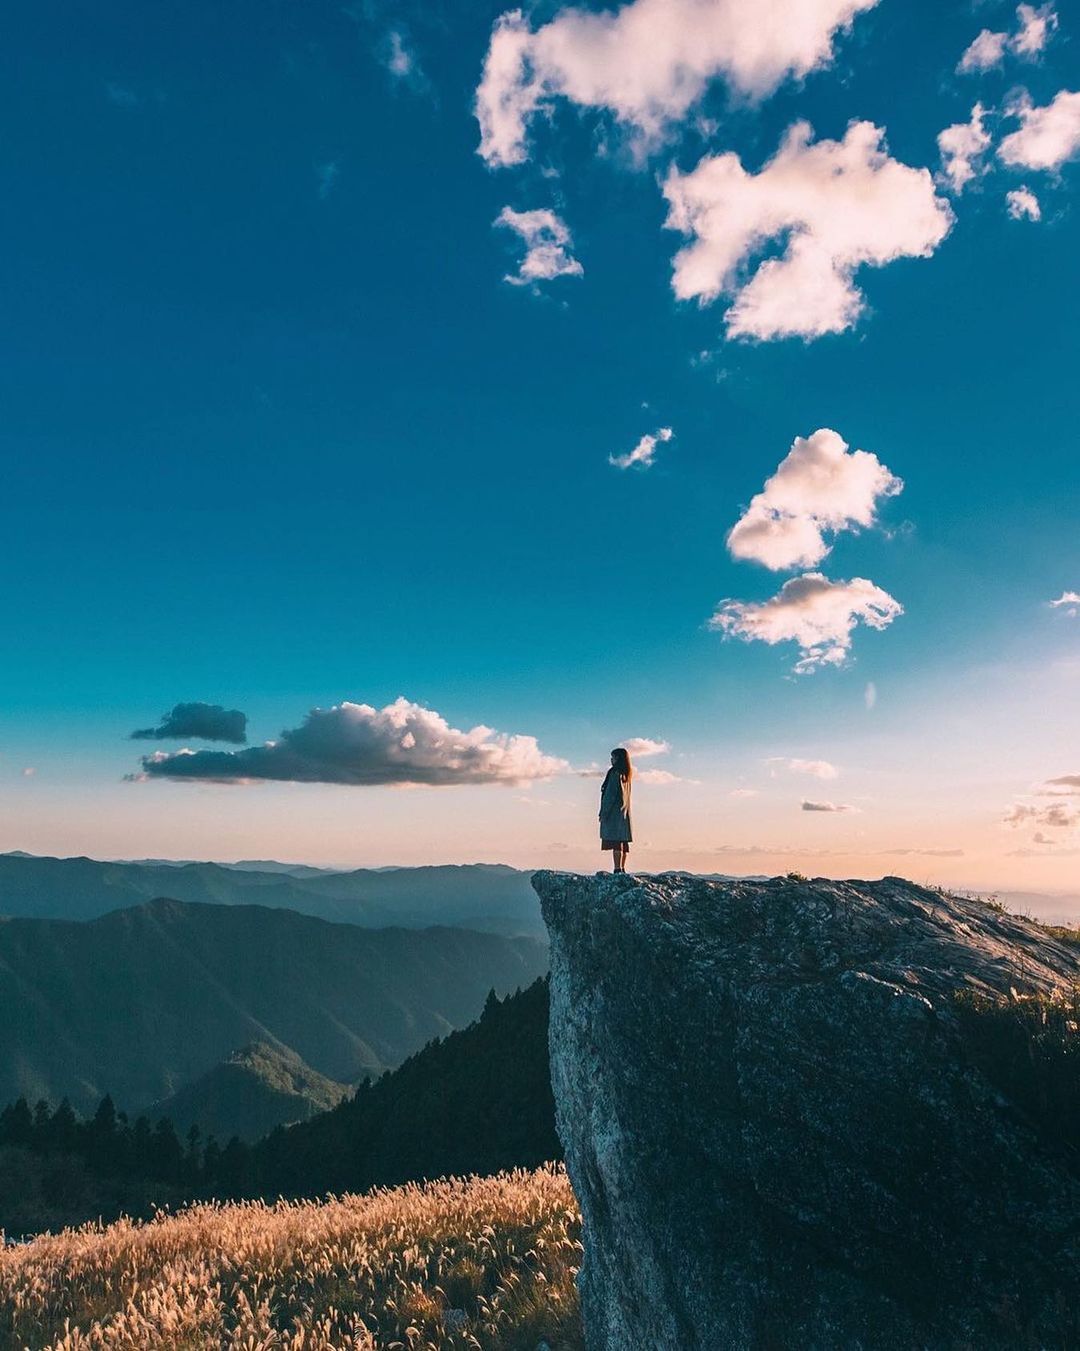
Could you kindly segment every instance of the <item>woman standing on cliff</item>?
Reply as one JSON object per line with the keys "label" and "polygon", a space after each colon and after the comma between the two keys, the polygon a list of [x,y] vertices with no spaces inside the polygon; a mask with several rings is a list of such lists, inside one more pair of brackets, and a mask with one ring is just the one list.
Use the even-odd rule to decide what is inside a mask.
{"label": "woman standing on cliff", "polygon": [[611,850],[613,857],[613,872],[624,873],[626,860],[632,839],[631,816],[631,787],[633,772],[628,751],[622,747],[611,750],[611,766],[604,779],[601,791],[599,821],[602,850]]}

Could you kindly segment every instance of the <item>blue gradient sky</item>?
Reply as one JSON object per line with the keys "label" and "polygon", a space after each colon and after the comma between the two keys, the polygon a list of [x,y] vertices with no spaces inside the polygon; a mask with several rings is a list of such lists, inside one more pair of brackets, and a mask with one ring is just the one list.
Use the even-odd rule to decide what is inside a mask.
{"label": "blue gradient sky", "polygon": [[[579,768],[628,735],[667,739],[677,784],[638,787],[638,865],[870,874],[898,871],[962,884],[1069,888],[1078,873],[1080,832],[1056,827],[1045,846],[1001,818],[1051,777],[1080,773],[1080,621],[1047,602],[1080,584],[1077,164],[1047,173],[990,172],[953,202],[957,224],[933,255],[859,272],[869,309],[852,331],[811,341],[726,341],[722,306],[676,303],[659,177],[708,151],[735,150],[756,169],[798,117],[836,139],[853,117],[884,125],[896,159],[937,170],[936,134],[1022,85],[1038,105],[1080,84],[1080,16],[1066,8],[1043,58],[972,79],[953,70],[978,28],[1012,23],[1012,5],[882,3],[857,19],[830,66],[754,105],[731,106],[717,80],[702,105],[718,125],[705,137],[686,127],[637,165],[609,119],[559,105],[526,166],[490,170],[478,155],[473,100],[497,5],[166,4],[76,10],[47,1],[10,10],[0,51],[0,178],[4,181],[0,297],[8,343],[0,370],[0,530],[6,562],[0,593],[0,848],[103,855],[282,856],[345,864],[481,859],[594,867],[594,780],[568,776],[530,786],[417,789],[123,782],[144,749],[124,738],[182,699],[244,708],[257,742],[344,698],[381,706],[404,694],[460,726],[524,733]],[[872,530],[840,535],[824,571],[871,578],[905,607],[886,631],[857,630],[847,666],[793,679],[794,648],[727,641],[705,626],[719,599],[771,597],[784,578],[728,556],[726,533],[795,439],[824,426],[877,455],[906,483]],[[502,207],[558,209],[585,273],[533,288],[505,284],[521,250],[492,222]],[[662,424],[676,432],[648,472],[618,472],[607,461]],[[1003,195],[1023,181],[1041,197],[1041,222],[1009,220]],[[827,783],[764,763],[774,757],[825,758],[840,771]],[[401,34],[415,65],[404,79],[386,67],[389,33]],[[804,813],[800,801],[825,797],[857,811]]]}

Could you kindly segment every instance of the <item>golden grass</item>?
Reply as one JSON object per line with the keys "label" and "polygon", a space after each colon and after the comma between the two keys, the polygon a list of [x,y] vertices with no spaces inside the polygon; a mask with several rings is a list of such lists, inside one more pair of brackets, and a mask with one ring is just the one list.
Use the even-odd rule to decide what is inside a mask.
{"label": "golden grass", "polygon": [[313,1202],[201,1204],[142,1223],[127,1221],[69,1230],[0,1252],[0,1347],[56,1351],[167,1351],[325,1351],[534,1351],[542,1340],[554,1351],[579,1351],[582,1345],[575,1278],[581,1255],[579,1209],[562,1168],[546,1167],[483,1178],[453,1179]]}

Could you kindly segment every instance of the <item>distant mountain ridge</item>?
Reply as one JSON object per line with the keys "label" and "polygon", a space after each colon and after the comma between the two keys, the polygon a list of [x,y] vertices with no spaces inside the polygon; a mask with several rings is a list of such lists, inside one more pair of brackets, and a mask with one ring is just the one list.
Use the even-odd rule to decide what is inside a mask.
{"label": "distant mountain ridge", "polygon": [[546,970],[547,950],[542,940],[449,928],[371,930],[262,906],[209,904],[157,899],[85,922],[25,919],[0,920],[0,1101],[69,1098],[78,1111],[92,1111],[106,1092],[129,1112],[168,1097],[248,1043],[259,1041],[297,1056],[326,1078],[346,1083],[394,1066],[428,1042],[476,1019],[491,987],[505,994],[529,984]]}
{"label": "distant mountain ridge", "polygon": [[528,874],[503,865],[476,864],[329,872],[305,866],[254,860],[248,865],[166,861],[104,862],[84,857],[62,859],[10,853],[0,855],[0,916],[88,920],[162,895],[190,902],[222,905],[257,904],[369,928],[451,925],[498,933],[544,936],[544,928]]}

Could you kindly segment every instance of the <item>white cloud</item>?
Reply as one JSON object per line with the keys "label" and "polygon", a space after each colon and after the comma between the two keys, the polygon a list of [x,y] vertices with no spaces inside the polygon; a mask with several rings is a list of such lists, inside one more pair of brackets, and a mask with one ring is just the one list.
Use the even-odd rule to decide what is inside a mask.
{"label": "white cloud", "polygon": [[669,743],[665,740],[640,737],[633,737],[624,740],[621,744],[633,758],[641,758],[667,754],[671,748]]}
{"label": "white cloud", "polygon": [[833,429],[821,428],[807,438],[796,437],[789,452],[727,536],[727,548],[735,559],[756,561],[773,570],[812,566],[826,557],[832,547],[824,533],[873,525],[878,499],[899,494],[904,484],[872,453],[863,450],[849,451],[848,445]]}
{"label": "white cloud", "polygon": [[1058,25],[1058,17],[1050,2],[1038,8],[1022,2],[1016,10],[1017,26],[1013,34],[983,29],[964,52],[957,67],[959,73],[979,73],[1002,65],[1007,51],[1026,60],[1033,60],[1044,50]]}
{"label": "white cloud", "polygon": [[[943,240],[955,219],[947,201],[937,196],[930,171],[905,165],[887,154],[883,130],[867,122],[851,122],[842,141],[814,141],[811,125],[802,121],[790,127],[774,157],[757,173],[747,172],[735,152],[705,157],[686,175],[672,168],[663,186],[670,208],[665,225],[693,239],[674,258],[673,289],[678,299],[711,303],[723,294],[735,297],[725,316],[727,335],[766,339],[790,336],[811,338],[852,328],[865,306],[853,278],[861,266],[882,266],[901,257],[928,257]],[[781,255],[748,267],[772,241],[781,242]]]}
{"label": "white cloud", "polygon": [[1012,50],[1022,57],[1034,58],[1044,50],[1052,34],[1058,26],[1058,17],[1051,4],[1046,4],[1037,9],[1033,6],[1025,3],[1017,7],[1018,28],[1010,43]]}
{"label": "white cloud", "polygon": [[670,441],[674,434],[671,427],[661,427],[656,433],[643,435],[631,451],[619,456],[609,455],[609,464],[624,470],[635,466],[645,470],[653,465],[657,444]]}
{"label": "white cloud", "polygon": [[828,813],[844,813],[858,810],[848,804],[837,804],[827,801],[819,801],[803,800],[801,804],[801,810],[805,812]]}
{"label": "white cloud", "polygon": [[640,781],[653,786],[666,786],[677,783],[686,782],[681,777],[669,771],[661,769],[648,769],[636,771],[635,778]]}
{"label": "white cloud", "polygon": [[728,796],[737,799],[747,799],[755,797],[759,795],[759,790],[748,788],[738,788],[730,790]]}
{"label": "white cloud", "polygon": [[786,581],[778,594],[761,604],[724,600],[709,622],[710,626],[727,636],[774,645],[789,641],[797,643],[802,654],[793,671],[804,675],[826,665],[843,665],[849,654],[854,630],[860,621],[876,629],[884,629],[903,612],[901,605],[883,590],[864,578],[833,582],[819,573],[809,573]]}
{"label": "white cloud", "polygon": [[983,29],[963,53],[956,69],[961,73],[981,72],[996,67],[1003,62],[1008,39],[1006,33]]}
{"label": "white cloud", "polygon": [[872,681],[867,683],[864,692],[864,705],[868,710],[872,709],[876,706],[878,695],[876,683]]}
{"label": "white cloud", "polygon": [[28,778],[34,777],[36,774],[36,768],[28,766],[23,768],[21,772],[22,776]]}
{"label": "white cloud", "polygon": [[1063,608],[1069,617],[1076,617],[1080,612],[1080,593],[1066,589],[1057,599],[1047,602],[1051,608]]}
{"label": "white cloud", "polygon": [[492,167],[521,163],[528,158],[528,131],[533,118],[562,97],[577,107],[606,110],[632,132],[640,150],[655,144],[696,105],[711,80],[722,77],[735,93],[755,99],[771,94],[787,77],[799,78],[831,61],[835,35],[849,28],[858,14],[875,6],[875,0],[731,0],[634,0],[618,9],[598,12],[566,7],[534,32],[521,8],[507,11],[495,23],[474,105],[481,132],[479,152]]}
{"label": "white cloud", "polygon": [[1067,161],[1080,154],[1080,93],[1061,90],[1047,106],[1035,107],[1026,91],[1008,110],[1009,115],[1020,120],[1022,126],[1002,139],[997,152],[999,159],[1008,166],[1055,172]]}
{"label": "white cloud", "polygon": [[534,737],[498,733],[481,724],[466,732],[452,727],[437,713],[401,697],[380,710],[365,704],[345,702],[327,709],[314,708],[299,727],[282,732],[280,739],[238,751],[184,750],[173,753],[160,752],[143,758],[143,772],[149,778],[178,778],[242,783],[267,780],[365,785],[403,785],[518,784],[570,772],[566,761],[542,753]]}
{"label": "white cloud", "polygon": [[387,35],[384,63],[388,71],[397,78],[404,79],[413,74],[416,66],[415,57],[404,36],[400,31],[391,29]]}
{"label": "white cloud", "polygon": [[942,176],[952,191],[959,194],[972,179],[985,171],[983,158],[992,140],[983,123],[985,110],[980,102],[973,106],[969,122],[953,124],[938,135],[937,141],[942,161]]}
{"label": "white cloud", "polygon": [[1012,190],[1006,194],[1007,214],[1013,220],[1027,219],[1036,222],[1041,219],[1041,208],[1038,198],[1026,186],[1022,186],[1018,189]]}
{"label": "white cloud", "polygon": [[782,765],[792,774],[804,774],[824,780],[832,780],[838,778],[839,770],[829,762],[824,760],[810,760],[798,758],[778,757],[770,757],[765,763],[772,765]]}
{"label": "white cloud", "polygon": [[493,224],[511,229],[521,237],[527,249],[517,273],[506,275],[505,280],[515,285],[527,285],[564,276],[583,276],[583,266],[571,254],[572,239],[566,224],[550,209],[539,209],[519,212],[508,206],[501,211]]}

